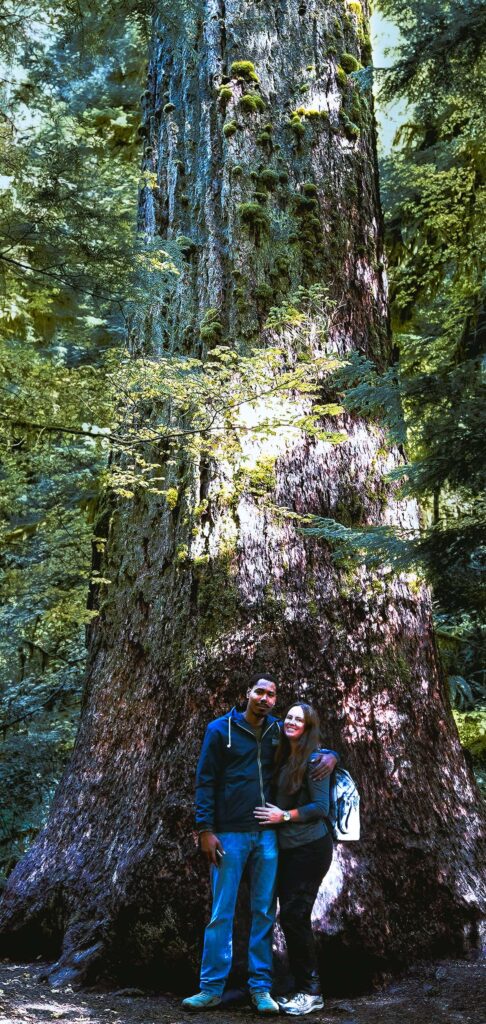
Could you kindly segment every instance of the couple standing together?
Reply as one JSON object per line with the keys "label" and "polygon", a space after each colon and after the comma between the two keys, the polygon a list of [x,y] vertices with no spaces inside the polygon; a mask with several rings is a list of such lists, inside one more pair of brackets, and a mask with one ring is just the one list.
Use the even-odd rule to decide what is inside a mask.
{"label": "couple standing together", "polygon": [[[310,914],[321,882],[331,865],[333,842],[326,820],[329,809],[329,776],[339,757],[332,751],[319,751],[319,723],[317,714],[309,704],[297,702],[289,709],[282,725],[270,714],[276,702],[277,688],[270,676],[261,674],[250,683],[245,712],[232,711],[208,724],[196,775],[196,819],[201,848],[209,863],[213,901],[211,919],[206,928],[200,980],[201,992],[182,1001],[184,1009],[198,1011],[214,1008],[220,1003],[231,966],[233,920],[240,881],[246,864],[250,873],[251,928],[248,952],[249,986],[252,1004],[259,1013],[272,1014],[282,1011],[290,1015],[306,1014],[323,1007]],[[272,985],[272,937],[278,894],[280,906],[280,923],[286,939],[289,962],[296,990],[292,996],[274,1000],[270,993]]]}

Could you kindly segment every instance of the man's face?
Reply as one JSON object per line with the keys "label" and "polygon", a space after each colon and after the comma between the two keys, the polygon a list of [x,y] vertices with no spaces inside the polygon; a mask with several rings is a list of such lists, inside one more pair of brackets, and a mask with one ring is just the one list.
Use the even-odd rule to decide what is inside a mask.
{"label": "man's face", "polygon": [[277,698],[276,687],[275,683],[266,680],[262,678],[247,691],[248,704],[247,709],[259,718],[263,719],[274,708]]}

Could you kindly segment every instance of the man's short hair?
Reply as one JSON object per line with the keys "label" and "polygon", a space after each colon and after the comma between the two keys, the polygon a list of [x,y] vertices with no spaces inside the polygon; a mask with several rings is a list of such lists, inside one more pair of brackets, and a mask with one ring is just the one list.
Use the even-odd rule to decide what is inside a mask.
{"label": "man's short hair", "polygon": [[250,689],[254,687],[260,680],[264,680],[267,682],[271,683],[277,687],[277,681],[273,677],[271,673],[266,672],[262,670],[262,671],[255,674],[250,677],[248,685]]}

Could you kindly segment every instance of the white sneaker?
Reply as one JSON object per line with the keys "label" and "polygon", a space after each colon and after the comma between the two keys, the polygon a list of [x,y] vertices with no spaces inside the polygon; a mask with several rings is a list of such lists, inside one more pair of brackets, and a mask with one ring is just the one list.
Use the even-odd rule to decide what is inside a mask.
{"label": "white sneaker", "polygon": [[313,995],[301,992],[295,995],[291,1000],[281,1005],[281,1009],[285,1014],[297,1016],[307,1014],[324,1008],[324,1002],[321,995]]}

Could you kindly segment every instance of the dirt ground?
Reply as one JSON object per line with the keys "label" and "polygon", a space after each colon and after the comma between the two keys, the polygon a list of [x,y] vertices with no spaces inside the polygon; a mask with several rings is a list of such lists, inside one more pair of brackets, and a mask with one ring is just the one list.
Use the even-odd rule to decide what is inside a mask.
{"label": "dirt ground", "polygon": [[[156,996],[129,989],[105,992],[89,991],[73,991],[70,987],[52,990],[39,977],[45,968],[45,964],[19,965],[0,960],[0,1024],[43,1024],[52,1021],[60,1021],[64,1024],[178,1024],[192,1020],[197,1024],[245,1024],[256,1019],[249,1007],[223,1009],[204,1014],[188,1014],[180,1009],[180,1000],[168,994]],[[373,994],[350,999],[328,999],[323,1011],[313,1014],[309,1019],[322,1024],[437,1024],[486,1024],[486,959],[441,961],[418,966],[404,978]]]}

